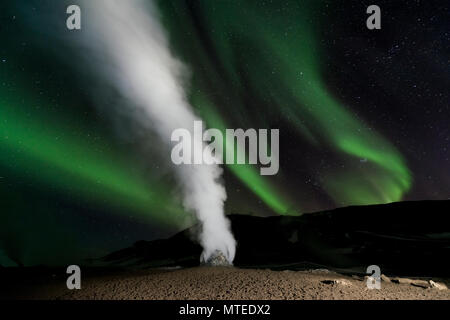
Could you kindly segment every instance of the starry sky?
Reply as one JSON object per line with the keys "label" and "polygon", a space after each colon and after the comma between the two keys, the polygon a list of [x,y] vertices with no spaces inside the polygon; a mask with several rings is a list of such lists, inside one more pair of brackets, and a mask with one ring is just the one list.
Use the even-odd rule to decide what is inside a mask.
{"label": "starry sky", "polygon": [[[450,199],[450,99],[450,7],[448,1],[376,1],[382,12],[382,30],[367,30],[366,25],[368,1],[219,1],[161,0],[156,2],[173,54],[187,67],[186,92],[194,111],[212,128],[278,128],[280,132],[280,172],[274,176],[260,176],[258,165],[225,165],[223,179],[227,191],[226,212],[256,215],[294,215],[345,206],[385,203],[405,200]],[[172,173],[166,164],[167,158],[150,128],[137,130],[139,116],[120,112],[121,101],[113,90],[92,95],[93,89],[103,81],[86,66],[82,48],[71,45],[78,32],[89,32],[89,21],[84,21],[80,31],[67,31],[65,7],[77,1],[61,1],[56,5],[47,1],[18,1],[0,4],[0,197],[0,265],[66,264],[97,257],[137,241],[166,237],[194,223],[191,213],[184,211]]]}

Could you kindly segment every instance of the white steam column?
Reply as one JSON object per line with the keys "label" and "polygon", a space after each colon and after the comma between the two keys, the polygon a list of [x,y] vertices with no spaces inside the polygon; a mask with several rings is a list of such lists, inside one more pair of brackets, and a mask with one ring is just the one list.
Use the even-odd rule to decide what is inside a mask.
{"label": "white steam column", "polygon": [[[92,68],[98,68],[104,80],[114,87],[133,107],[143,110],[148,119],[142,119],[157,133],[161,140],[170,150],[171,142],[171,133],[178,128],[185,128],[192,132],[194,121],[198,120],[187,101],[181,79],[185,67],[170,52],[167,39],[159,20],[155,4],[138,0],[133,1],[117,0],[85,0],[82,6],[83,14],[88,13],[90,19],[84,19],[83,30],[83,45],[94,62]],[[218,181],[223,169],[216,165],[174,165],[175,174],[182,188],[185,209],[194,212],[203,227],[200,236],[200,243],[203,247],[202,260],[207,261],[219,250],[230,264],[234,260],[236,242],[230,230],[229,222],[224,213],[225,189]],[[193,153],[202,152],[202,145],[197,145]]]}

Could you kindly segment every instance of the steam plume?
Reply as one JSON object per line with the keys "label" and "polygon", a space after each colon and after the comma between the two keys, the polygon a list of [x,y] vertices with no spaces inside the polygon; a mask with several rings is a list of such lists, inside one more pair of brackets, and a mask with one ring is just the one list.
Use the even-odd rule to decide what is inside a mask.
{"label": "steam plume", "polygon": [[[181,79],[185,67],[171,55],[163,29],[159,22],[155,6],[139,0],[135,1],[96,0],[83,2],[82,11],[90,14],[89,20],[84,19],[82,32],[86,33],[84,44],[89,52],[101,64],[93,67],[100,68],[104,78],[135,108],[139,108],[144,113],[152,127],[163,143],[170,147],[172,130],[179,128],[184,128],[193,131],[193,123],[197,119],[187,101]],[[203,248],[202,259],[206,261],[216,250],[220,250],[231,263],[235,257],[235,240],[230,231],[229,222],[224,215],[223,207],[226,196],[225,188],[217,181],[223,170],[216,165],[183,165],[174,166],[175,174],[183,191],[183,202],[186,209],[193,211],[201,223],[200,242]],[[197,149],[192,152],[202,152],[202,146],[194,143]]]}

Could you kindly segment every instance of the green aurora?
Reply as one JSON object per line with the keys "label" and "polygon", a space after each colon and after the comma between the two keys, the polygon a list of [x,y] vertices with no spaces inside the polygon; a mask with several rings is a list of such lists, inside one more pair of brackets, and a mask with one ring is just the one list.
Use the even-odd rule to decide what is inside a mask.
{"label": "green aurora", "polygon": [[[296,2],[289,2],[278,16],[272,15],[273,7],[243,2],[222,2],[200,1],[196,6],[206,30],[214,30],[214,34],[197,36],[192,16],[176,14],[190,10],[183,1],[160,3],[164,23],[168,26],[174,50],[191,69],[192,79],[189,92],[193,106],[209,126],[223,130],[237,123],[244,128],[253,124],[240,112],[245,109],[242,92],[250,85],[252,92],[263,100],[273,102],[272,108],[280,108],[284,117],[295,125],[303,138],[318,148],[331,148],[342,154],[372,162],[373,169],[357,177],[351,172],[334,172],[327,175],[324,188],[335,201],[351,204],[383,203],[401,200],[411,186],[412,177],[400,153],[384,138],[373,130],[369,130],[362,120],[358,119],[327,90],[320,63],[320,49],[317,42],[317,21],[310,18],[320,4],[307,3],[300,7]],[[9,164],[12,150],[17,150],[15,169],[19,172],[25,169],[40,173],[34,178],[45,180],[77,193],[79,197],[93,198],[93,189],[98,199],[151,215],[162,210],[166,212],[164,220],[171,220],[171,216],[177,216],[181,210],[167,195],[168,186],[146,181],[138,174],[130,174],[126,164],[110,160],[121,158],[111,151],[66,134],[75,129],[58,127],[37,113],[27,118],[12,110],[19,109],[16,99],[9,99],[3,91],[2,98],[2,161]],[[249,165],[228,165],[229,170],[270,208],[278,214],[286,214],[294,202],[287,194],[280,195],[279,180],[260,176],[257,169]],[[242,52],[255,51],[253,55],[240,54],[240,67],[245,68],[246,80],[241,76],[236,65],[236,42]],[[255,123],[261,126],[268,124],[267,118]],[[301,203],[295,203],[296,211],[301,213]],[[220,110],[229,110],[228,120]],[[32,97],[20,107],[29,111],[25,103],[30,103]],[[207,92],[217,92],[213,98]],[[42,127],[43,121],[49,125]]]}
{"label": "green aurora", "polygon": [[[197,114],[212,128],[272,128],[276,117],[278,123],[287,122],[296,129],[296,138],[319,150],[329,150],[341,158],[344,163],[362,159],[369,163],[361,169],[335,168],[322,171],[322,190],[334,201],[335,206],[386,203],[401,200],[411,187],[413,179],[403,156],[389,140],[354,114],[349,106],[335,98],[324,77],[323,50],[320,40],[322,22],[318,13],[326,2],[319,1],[287,1],[283,7],[263,2],[237,1],[160,1],[158,3],[162,21],[167,30],[173,52],[189,69],[185,90]],[[0,166],[3,170],[43,187],[49,188],[69,197],[125,215],[131,212],[143,223],[181,226],[190,214],[184,211],[178,198],[173,196],[174,184],[143,172],[125,151],[106,141],[117,138],[102,134],[99,130],[80,124],[62,110],[48,112],[53,93],[49,90],[45,99],[36,91],[30,90],[26,76],[20,76],[20,62],[8,61],[9,71],[1,70],[2,80],[14,79],[18,87],[14,90],[0,89]],[[274,214],[302,214],[305,210],[306,196],[284,185],[290,174],[280,167],[280,173],[274,177],[260,176],[258,167],[250,165],[226,165],[226,170]],[[77,87],[65,86],[62,91],[76,91]],[[102,137],[97,140],[84,138],[89,134]],[[20,32],[31,32],[21,25]],[[36,31],[39,37],[46,37],[41,33]],[[18,46],[11,49],[21,51]],[[13,214],[2,212],[2,216]]]}
{"label": "green aurora", "polygon": [[[270,101],[272,109],[279,109],[286,120],[294,124],[304,139],[318,148],[331,148],[341,154],[359,159],[366,159],[374,164],[371,171],[355,177],[354,172],[329,172],[323,186],[336,203],[351,204],[368,204],[398,201],[411,188],[412,177],[402,156],[392,144],[353,115],[348,107],[336,100],[328,90],[322,75],[317,31],[319,27],[314,14],[322,4],[317,1],[304,1],[302,5],[295,1],[287,1],[281,9],[274,4],[230,1],[224,2],[201,1],[188,5],[181,1],[173,3],[159,1],[165,15],[164,20],[170,31],[172,42],[189,66],[193,68],[192,103],[211,127],[220,128],[233,127],[219,116],[219,110],[225,110],[241,126],[248,123],[241,110],[246,110],[244,98],[248,89],[262,101]],[[247,166],[233,166],[229,168],[247,186],[278,214],[284,214],[291,204],[284,199],[276,192],[278,188],[272,186]],[[268,127],[267,118],[257,123],[262,127]],[[195,19],[186,13],[196,11]],[[300,213],[301,203],[296,203],[296,208]],[[213,95],[205,94],[212,91]]]}
{"label": "green aurora", "polygon": [[[160,223],[176,224],[177,219],[181,218],[184,213],[180,206],[171,200],[169,189],[160,182],[157,188],[151,188],[151,181],[146,181],[142,176],[130,169],[125,160],[118,150],[111,150],[106,143],[88,141],[72,133],[81,131],[72,124],[58,125],[61,121],[57,119],[45,118],[37,114],[23,113],[18,110],[30,110],[31,100],[23,99],[19,102],[15,99],[8,99],[6,92],[0,92],[2,98],[0,116],[3,120],[0,124],[0,133],[2,137],[0,147],[1,160],[0,164],[19,175],[24,171],[39,183],[46,183],[54,186],[59,190],[82,198],[88,201],[118,209],[129,210],[139,214],[143,221],[156,221]],[[148,212],[154,212],[150,220]],[[82,128],[86,135],[88,128]],[[43,123],[53,123],[47,126]]]}

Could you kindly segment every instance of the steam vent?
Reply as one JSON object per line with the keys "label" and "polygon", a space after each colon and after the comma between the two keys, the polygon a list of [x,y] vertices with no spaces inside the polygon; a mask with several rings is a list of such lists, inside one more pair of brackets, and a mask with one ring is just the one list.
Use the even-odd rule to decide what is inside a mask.
{"label": "steam vent", "polygon": [[218,250],[216,250],[209,258],[208,260],[203,263],[204,265],[209,266],[232,266],[232,264],[230,263],[222,252]]}

